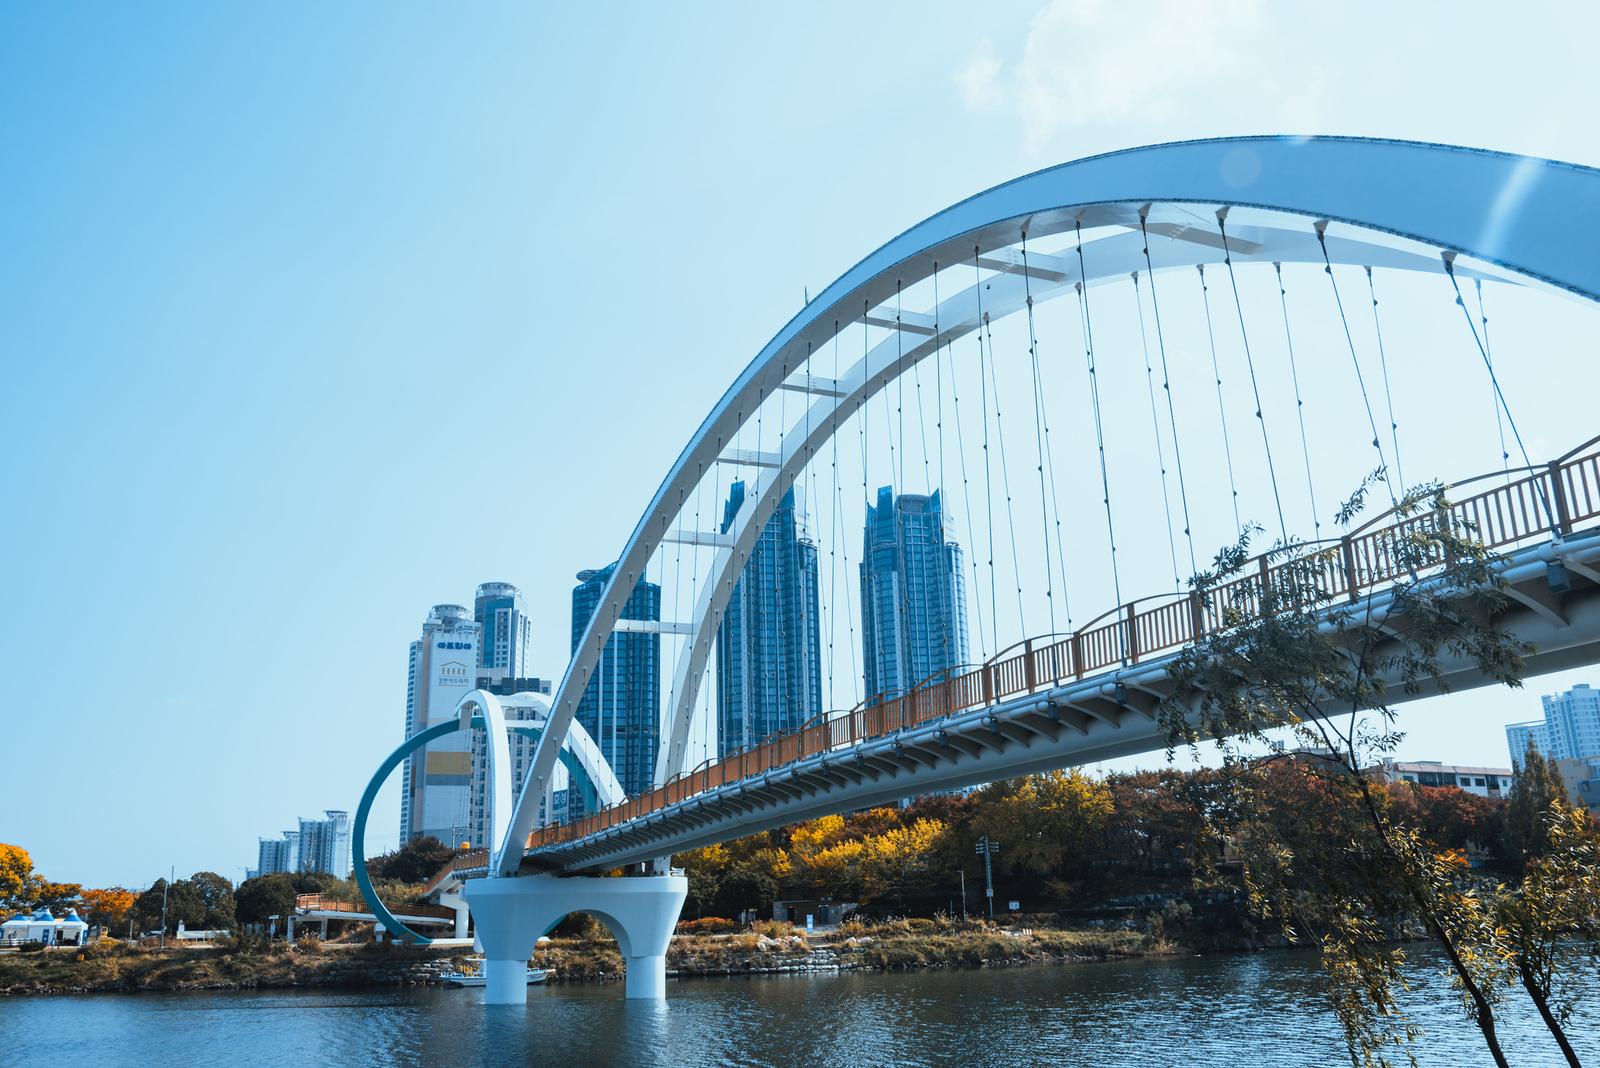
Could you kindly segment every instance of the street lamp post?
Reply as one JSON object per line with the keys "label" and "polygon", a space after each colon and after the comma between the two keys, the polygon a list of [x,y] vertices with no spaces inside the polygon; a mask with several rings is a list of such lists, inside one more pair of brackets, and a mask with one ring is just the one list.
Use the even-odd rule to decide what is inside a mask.
{"label": "street lamp post", "polygon": [[1000,851],[1000,845],[990,840],[988,836],[984,834],[979,840],[975,848],[975,852],[983,856],[986,887],[985,891],[987,903],[988,918],[992,921],[994,892],[992,876],[992,866],[991,857]]}

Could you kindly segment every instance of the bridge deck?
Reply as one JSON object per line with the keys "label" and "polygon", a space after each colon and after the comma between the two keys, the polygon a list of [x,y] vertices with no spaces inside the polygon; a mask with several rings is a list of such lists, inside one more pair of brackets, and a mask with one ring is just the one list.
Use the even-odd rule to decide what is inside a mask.
{"label": "bridge deck", "polygon": [[[1167,691],[1167,668],[1182,648],[1222,625],[1231,612],[1249,619],[1260,612],[1264,592],[1287,564],[1264,554],[1233,579],[1199,597],[1193,594],[1150,598],[1122,606],[1073,633],[1030,640],[973,670],[937,677],[907,694],[827,717],[674,779],[659,788],[578,821],[538,829],[528,836],[523,868],[580,872],[632,863],[807,818],[925,792],[1158,749],[1167,743],[1153,712]],[[1538,649],[1528,668],[1534,674],[1600,658],[1600,529],[1576,529],[1600,517],[1600,451],[1593,440],[1552,464],[1474,479],[1457,490],[1497,481],[1452,503],[1450,511],[1488,547],[1508,552],[1498,564],[1513,606],[1504,621]],[[1396,580],[1412,572],[1399,547],[1401,540],[1441,521],[1426,513],[1382,516],[1324,548],[1337,548],[1317,582],[1325,596],[1381,603]],[[1451,689],[1482,684],[1465,662],[1446,670]],[[448,866],[465,877],[487,866],[487,856],[464,854]],[[1546,569],[1562,562],[1570,579],[1566,590],[1553,591]]]}

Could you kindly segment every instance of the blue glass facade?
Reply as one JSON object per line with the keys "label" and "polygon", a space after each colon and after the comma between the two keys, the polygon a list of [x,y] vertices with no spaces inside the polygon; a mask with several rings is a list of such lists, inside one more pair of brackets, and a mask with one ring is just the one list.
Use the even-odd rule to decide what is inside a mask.
{"label": "blue glass facade", "polygon": [[[721,756],[754,745],[773,732],[791,730],[822,712],[818,568],[818,550],[808,533],[792,489],[783,498],[763,530],[742,571],[719,626],[717,650],[718,751]],[[746,498],[743,481],[732,483],[721,528],[726,534]]]}
{"label": "blue glass facade", "polygon": [[[652,787],[660,730],[660,634],[618,632],[609,637],[599,663],[578,706],[576,717],[595,741],[625,791],[631,796]],[[573,589],[571,645],[574,653],[597,607],[614,565],[578,573],[579,585]],[[660,620],[660,586],[643,580],[636,585],[622,611],[621,618],[654,621]],[[575,798],[568,818],[580,817]]]}
{"label": "blue glass facade", "polygon": [[531,626],[521,594],[516,586],[502,582],[491,582],[478,585],[474,601],[474,618],[481,628],[478,667],[492,676],[519,677],[527,673],[531,639]]}
{"label": "blue glass facade", "polygon": [[876,504],[867,508],[860,576],[865,694],[869,697],[900,694],[937,672],[965,664],[968,656],[967,617],[961,548],[950,533],[950,520],[943,512],[938,490],[930,495],[894,494],[889,486],[879,489]]}

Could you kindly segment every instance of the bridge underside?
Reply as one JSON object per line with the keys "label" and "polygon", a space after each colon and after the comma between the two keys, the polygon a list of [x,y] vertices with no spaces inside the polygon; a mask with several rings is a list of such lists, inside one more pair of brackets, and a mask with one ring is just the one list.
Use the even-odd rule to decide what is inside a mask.
{"label": "bridge underside", "polygon": [[[589,836],[526,853],[522,872],[583,873],[625,866],[827,814],[853,810],[915,795],[1163,749],[1168,742],[1154,712],[1170,689],[1168,669],[1177,654],[1100,674],[823,753],[695,796]],[[1508,553],[1501,565],[1510,605],[1498,624],[1535,646],[1526,669],[1532,675],[1600,662],[1600,531],[1592,530]],[[1454,692],[1490,684],[1469,660],[1442,655],[1443,687]],[[1397,687],[1391,695],[1396,703],[1437,695],[1439,687],[1407,695]],[[1374,595],[1374,609],[1382,614],[1388,593]]]}

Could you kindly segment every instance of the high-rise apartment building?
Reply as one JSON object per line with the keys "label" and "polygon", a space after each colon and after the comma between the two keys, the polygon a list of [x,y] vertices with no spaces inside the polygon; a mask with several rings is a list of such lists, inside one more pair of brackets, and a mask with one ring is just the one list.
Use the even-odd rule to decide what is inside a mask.
{"label": "high-rise apartment building", "polygon": [[279,839],[260,838],[258,848],[258,863],[255,871],[257,875],[265,875],[299,871],[299,831],[285,831]]}
{"label": "high-rise apartment building", "polygon": [[1577,684],[1571,690],[1541,697],[1545,717],[1541,720],[1507,725],[1506,730],[1513,765],[1520,768],[1521,760],[1530,741],[1541,754],[1552,760],[1582,760],[1600,757],[1600,690],[1595,690],[1588,684]]}
{"label": "high-rise apartment building", "polygon": [[480,629],[478,667],[479,674],[495,678],[512,678],[524,675],[529,661],[532,629],[520,591],[516,586],[501,582],[491,582],[478,585],[474,601],[474,620]]}
{"label": "high-rise apartment building", "polygon": [[349,813],[342,810],[326,810],[323,819],[298,819],[298,830],[285,831],[279,839],[260,838],[258,844],[258,862],[253,875],[305,872],[324,872],[343,878],[349,875],[351,868],[351,831]]}
{"label": "high-rise apartment building", "polygon": [[[792,487],[783,497],[749,555],[719,625],[716,657],[718,750],[722,757],[756,744],[773,732],[793,730],[822,712],[818,563],[818,551]],[[720,529],[726,534],[745,501],[745,483],[733,482]]]}
{"label": "high-rise apartment building", "polygon": [[[578,720],[591,735],[626,793],[633,795],[651,788],[660,732],[660,633],[618,630],[609,637],[575,714]],[[576,652],[584,632],[597,609],[606,584],[614,570],[615,565],[577,573],[579,584],[572,590],[571,647]],[[624,619],[660,622],[661,586],[642,580],[635,585],[619,616]],[[569,815],[577,819],[581,804],[569,805]]]}
{"label": "high-rise apartment building", "polygon": [[870,697],[900,695],[937,672],[965,664],[968,656],[968,632],[961,549],[954,536],[953,520],[943,511],[938,490],[930,495],[894,494],[889,486],[879,489],[876,505],[867,509],[860,574],[865,693]]}
{"label": "high-rise apartment building", "polygon": [[349,812],[341,810],[326,810],[323,819],[299,819],[299,871],[330,873],[341,878],[347,877],[351,870],[351,833]]}
{"label": "high-rise apartment building", "polygon": [[[476,687],[478,677],[480,626],[462,605],[444,604],[434,606],[424,621],[421,637],[410,648],[405,737],[451,718],[460,699]],[[451,846],[467,839],[470,827],[471,760],[472,736],[460,732],[438,739],[406,759],[403,779],[400,842],[428,834]]]}

